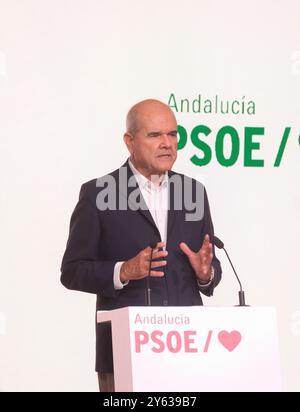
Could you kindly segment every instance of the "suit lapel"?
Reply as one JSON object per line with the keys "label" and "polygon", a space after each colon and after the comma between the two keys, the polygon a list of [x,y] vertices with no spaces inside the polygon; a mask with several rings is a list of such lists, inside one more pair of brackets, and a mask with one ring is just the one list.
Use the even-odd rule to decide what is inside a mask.
{"label": "suit lapel", "polygon": [[[176,210],[175,205],[175,189],[174,184],[173,184],[169,182],[168,187],[168,212],[167,233],[167,240],[169,240],[171,234],[175,226],[176,221],[178,217],[178,214],[182,212],[180,210]],[[175,175],[175,173],[171,171],[168,174],[170,178]]]}
{"label": "suit lapel", "polygon": [[[122,167],[126,167],[127,171],[127,193],[125,192],[119,186],[119,194],[123,196],[127,199],[130,209],[142,214],[147,221],[158,231],[158,229],[146,204],[145,200],[140,190],[136,180],[130,167],[127,160]],[[167,234],[167,238],[168,240],[175,226],[177,219],[181,215],[183,211],[175,208],[175,198],[178,194],[174,192],[175,188],[174,184],[168,184],[168,211]],[[171,171],[168,173],[169,177],[176,175],[177,174]],[[137,209],[137,204],[139,206]]]}
{"label": "suit lapel", "polygon": [[[157,230],[157,227],[147,206],[144,198],[139,188],[139,186],[128,163],[128,159],[123,166],[127,168],[127,193],[124,193],[119,185],[119,194],[124,196],[127,199],[130,209],[142,214],[149,223]],[[137,205],[139,206],[137,209]]]}

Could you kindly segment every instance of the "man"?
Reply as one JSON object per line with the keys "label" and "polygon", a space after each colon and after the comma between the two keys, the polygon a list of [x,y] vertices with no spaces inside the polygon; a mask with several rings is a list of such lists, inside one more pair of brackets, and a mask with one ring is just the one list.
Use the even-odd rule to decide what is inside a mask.
{"label": "man", "polygon": [[[70,233],[65,254],[63,258],[61,281],[67,288],[97,294],[97,310],[108,310],[128,306],[147,305],[146,289],[149,281],[151,292],[151,304],[175,306],[180,305],[202,305],[201,293],[210,296],[221,277],[221,268],[211,243],[213,229],[208,202],[205,190],[199,182],[171,171],[177,156],[177,123],[174,115],[169,107],[160,101],[149,99],[138,103],[131,108],[127,116],[127,130],[124,136],[125,143],[130,153],[130,157],[123,167],[100,179],[90,181],[82,186],[78,203],[71,218]],[[96,325],[96,370],[98,371],[100,391],[113,391],[113,369],[110,336],[110,331],[106,326]]]}

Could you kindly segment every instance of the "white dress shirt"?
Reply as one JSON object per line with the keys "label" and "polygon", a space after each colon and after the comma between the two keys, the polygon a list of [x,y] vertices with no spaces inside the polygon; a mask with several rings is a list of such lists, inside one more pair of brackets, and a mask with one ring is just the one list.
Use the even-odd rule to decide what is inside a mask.
{"label": "white dress shirt", "polygon": [[[129,165],[137,181],[140,190],[153,219],[159,231],[162,242],[167,243],[167,234],[168,212],[168,174],[167,172],[161,176],[152,176],[150,180],[141,174],[134,166],[129,159]],[[114,268],[114,285],[115,289],[121,289],[128,284],[128,281],[123,283],[120,280],[120,270],[123,262],[117,262]],[[200,287],[203,288],[209,286],[213,278],[213,272],[209,284],[202,285],[198,282]]]}

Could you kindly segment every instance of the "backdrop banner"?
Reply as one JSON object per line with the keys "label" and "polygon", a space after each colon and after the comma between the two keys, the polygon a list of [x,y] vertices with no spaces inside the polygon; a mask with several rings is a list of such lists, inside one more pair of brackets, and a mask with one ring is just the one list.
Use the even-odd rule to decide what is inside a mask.
{"label": "backdrop banner", "polygon": [[[300,3],[296,0],[211,1],[197,0],[126,0],[43,0],[0,0],[0,249],[1,253],[0,292],[0,391],[98,391],[97,380],[94,370],[95,346],[95,295],[67,291],[60,283],[60,266],[68,235],[70,217],[77,201],[81,184],[114,170],[123,164],[128,155],[123,139],[127,111],[134,103],[147,98],[156,98],[170,105],[179,121],[178,157],[173,170],[197,178],[207,189],[216,234],[224,242],[243,284],[250,306],[274,307],[277,311],[283,383],[284,391],[300,391],[300,300],[299,238],[300,220],[300,99]],[[205,305],[231,307],[238,303],[238,285],[223,250],[216,250],[223,267],[223,278],[212,298],[204,298]]]}

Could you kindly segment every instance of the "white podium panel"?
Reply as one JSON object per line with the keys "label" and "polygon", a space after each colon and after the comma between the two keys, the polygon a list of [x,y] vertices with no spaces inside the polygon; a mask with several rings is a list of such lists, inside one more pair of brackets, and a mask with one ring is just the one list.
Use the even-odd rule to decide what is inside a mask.
{"label": "white podium panel", "polygon": [[97,313],[97,322],[112,322],[112,330],[115,384],[116,391],[197,392],[208,391],[281,391],[281,376],[276,313],[274,308],[264,307],[210,307],[193,306],[189,307],[130,307]]}

